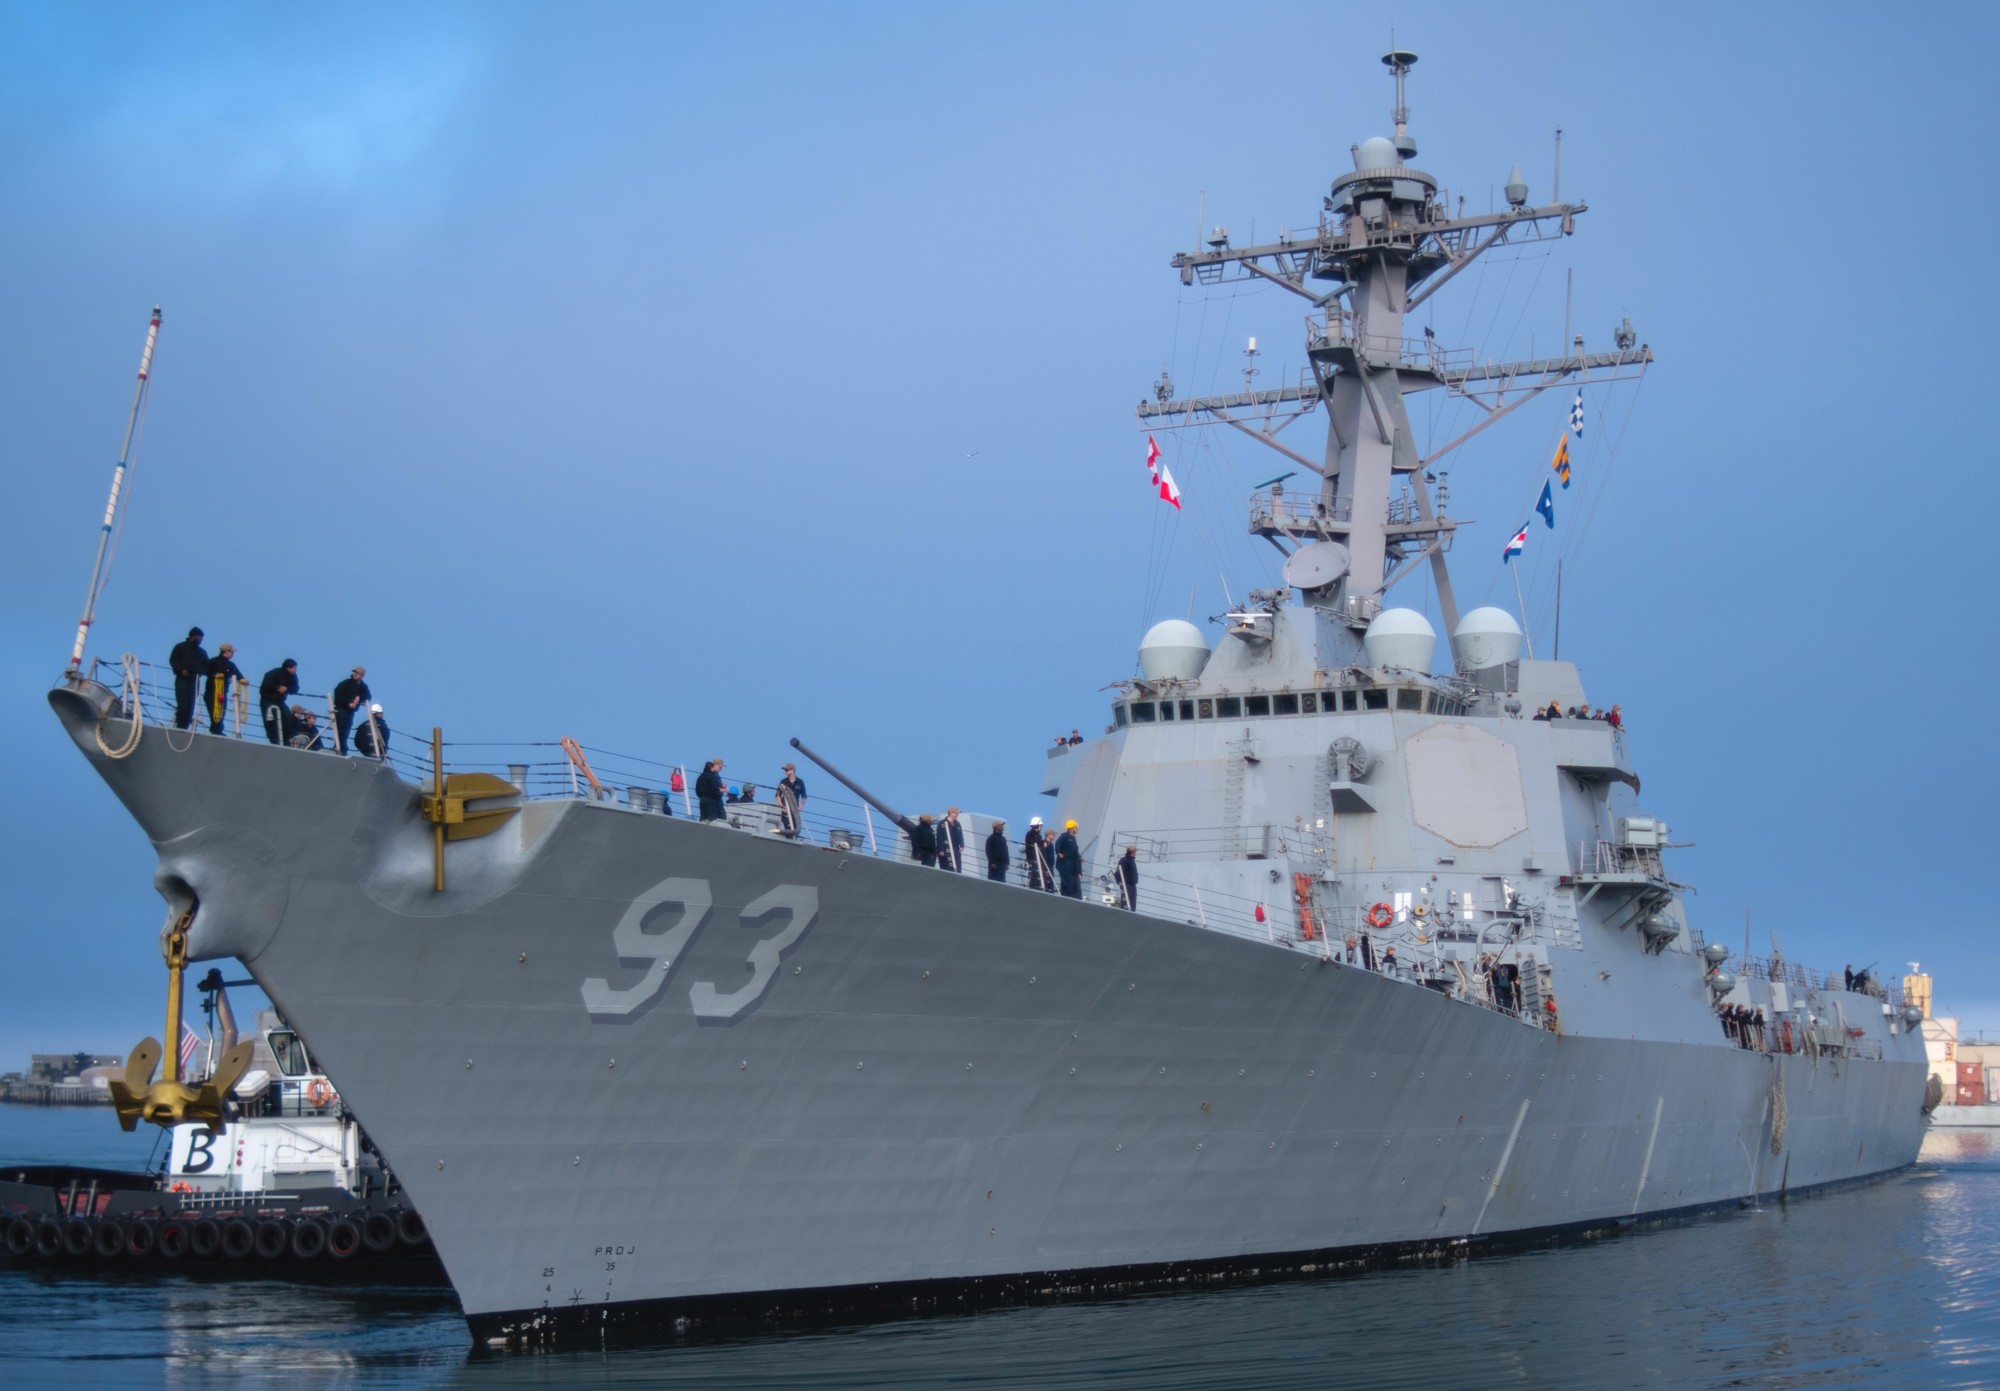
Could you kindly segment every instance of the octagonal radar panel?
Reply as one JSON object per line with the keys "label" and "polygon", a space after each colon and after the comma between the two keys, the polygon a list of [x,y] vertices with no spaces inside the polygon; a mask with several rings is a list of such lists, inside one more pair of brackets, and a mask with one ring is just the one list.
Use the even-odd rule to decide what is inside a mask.
{"label": "octagonal radar panel", "polygon": [[1347,547],[1338,542],[1322,541],[1305,546],[1287,558],[1282,569],[1286,583],[1303,591],[1323,589],[1338,582],[1348,574],[1350,566],[1350,554]]}
{"label": "octagonal radar panel", "polygon": [[1205,635],[1193,624],[1184,620],[1170,619],[1155,624],[1143,637],[1138,653],[1142,676],[1149,681],[1172,680],[1193,680],[1199,677],[1211,653]]}

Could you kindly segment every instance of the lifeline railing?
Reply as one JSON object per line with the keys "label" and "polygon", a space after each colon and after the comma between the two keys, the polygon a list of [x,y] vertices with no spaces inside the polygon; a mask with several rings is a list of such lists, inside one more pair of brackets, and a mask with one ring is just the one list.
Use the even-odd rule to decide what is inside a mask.
{"label": "lifeline railing", "polygon": [[[524,742],[444,741],[449,771],[493,773],[520,790],[524,799],[610,801],[630,812],[691,818],[695,811],[694,784],[703,764],[644,758],[563,738]],[[1349,920],[1361,925],[1365,907],[1325,905],[1316,896],[1306,905],[1317,928],[1311,940],[1302,935],[1303,919],[1291,889],[1280,879],[1266,898],[1234,894],[1177,878],[1165,867],[1176,855],[1192,857],[1206,832],[1177,832],[1174,850],[1147,859],[1137,891],[1139,916],[1163,918],[1360,967],[1362,955],[1346,947]],[[909,860],[908,838],[863,803],[812,790],[798,816],[796,841],[891,860]],[[1440,993],[1516,1018],[1520,1012],[1501,1008],[1476,972],[1461,975],[1433,951],[1419,961],[1417,933],[1408,920],[1370,931],[1378,974],[1422,988],[1451,987]],[[158,664],[141,662],[137,693],[149,737],[267,739],[252,688],[246,701],[234,696],[222,736],[211,735],[198,687],[193,729],[175,731],[172,674]],[[781,836],[790,826],[775,796],[780,773],[775,769],[755,782],[755,799],[724,804],[725,818],[742,830]],[[417,787],[428,786],[433,775],[427,742],[416,737],[418,725],[401,722],[389,732],[384,762]],[[1084,899],[1124,912],[1114,856],[1086,862],[1081,880]],[[1022,892],[1033,892],[1020,834],[1008,837],[1011,864],[1002,882]],[[971,877],[986,878],[985,837],[967,831],[962,872]],[[337,757],[331,718],[319,727],[320,747],[291,750],[303,756]],[[92,665],[91,677],[116,692],[123,675],[120,665],[100,659]],[[1304,833],[1273,827],[1272,848],[1282,857]],[[288,704],[323,704],[331,713],[331,696],[300,697]],[[749,783],[738,770],[728,770],[727,782],[741,788]],[[1395,969],[1383,965],[1391,944],[1399,949]],[[1126,839],[1114,837],[1109,843],[1121,852]]]}

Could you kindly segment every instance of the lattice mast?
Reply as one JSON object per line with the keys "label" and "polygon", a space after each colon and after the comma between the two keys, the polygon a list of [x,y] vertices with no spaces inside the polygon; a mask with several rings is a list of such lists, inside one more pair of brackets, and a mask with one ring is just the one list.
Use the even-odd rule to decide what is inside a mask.
{"label": "lattice mast", "polygon": [[[1612,352],[1585,353],[1580,335],[1556,358],[1477,365],[1468,351],[1445,349],[1428,330],[1414,339],[1405,336],[1405,318],[1485,252],[1500,244],[1519,246],[1570,235],[1584,201],[1530,207],[1518,164],[1508,178],[1505,211],[1454,216],[1436,177],[1408,165],[1418,148],[1409,131],[1403,85],[1417,55],[1398,49],[1383,56],[1396,85],[1393,137],[1373,137],[1352,148],[1355,169],[1334,179],[1315,233],[1233,248],[1223,227],[1210,233],[1206,250],[1177,254],[1172,261],[1184,285],[1266,280],[1311,301],[1306,344],[1310,370],[1295,384],[1222,396],[1177,398],[1166,376],[1137,410],[1143,427],[1166,430],[1221,422],[1246,433],[1319,477],[1318,496],[1306,503],[1275,490],[1252,500],[1251,528],[1288,556],[1304,545],[1329,542],[1313,572],[1324,586],[1313,598],[1358,631],[1381,609],[1385,591],[1427,558],[1448,632],[1459,620],[1444,556],[1457,524],[1434,508],[1425,472],[1453,450],[1552,386],[1574,379],[1606,382],[1640,375],[1653,355],[1622,329]],[[1419,454],[1404,394],[1440,388],[1479,407],[1472,427],[1427,454]],[[1328,430],[1323,450],[1308,453],[1277,438],[1287,426],[1324,404]]]}

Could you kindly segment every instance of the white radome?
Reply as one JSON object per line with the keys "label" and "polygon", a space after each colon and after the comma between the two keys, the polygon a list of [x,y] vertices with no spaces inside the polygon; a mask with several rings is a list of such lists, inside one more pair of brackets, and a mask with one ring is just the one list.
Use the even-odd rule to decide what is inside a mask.
{"label": "white radome", "polygon": [[1401,166],[1403,161],[1393,141],[1384,137],[1369,137],[1361,143],[1357,156],[1357,169],[1387,169]]}
{"label": "white radome", "polygon": [[1363,638],[1363,645],[1371,665],[1396,668],[1429,673],[1437,635],[1429,621],[1418,611],[1405,608],[1391,608],[1383,611],[1371,622]]}
{"label": "white radome", "polygon": [[1155,624],[1145,635],[1139,647],[1139,659],[1142,676],[1149,681],[1176,679],[1192,680],[1199,677],[1210,655],[1210,649],[1202,631],[1189,621],[1170,619]]}
{"label": "white radome", "polygon": [[1453,635],[1452,646],[1459,669],[1465,671],[1479,671],[1513,662],[1519,657],[1522,644],[1522,629],[1512,615],[1503,609],[1489,606],[1477,608],[1463,616]]}

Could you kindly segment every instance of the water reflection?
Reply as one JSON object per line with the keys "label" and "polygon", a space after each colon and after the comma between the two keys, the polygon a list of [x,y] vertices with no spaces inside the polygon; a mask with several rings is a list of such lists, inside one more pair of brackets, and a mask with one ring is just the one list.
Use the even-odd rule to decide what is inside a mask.
{"label": "water reflection", "polygon": [[0,1368],[15,1385],[228,1388],[284,1384],[460,1388],[493,1391],[588,1382],[618,1387],[867,1387],[1206,1388],[1738,1386],[1763,1387],[1991,1386],[2000,1383],[1999,1279],[1992,1254],[2000,1229],[2000,1132],[1934,1132],[1916,1168],[1870,1187],[1606,1239],[1467,1262],[1298,1281],[605,1353],[472,1356],[452,1297],[436,1290],[0,1277]]}

